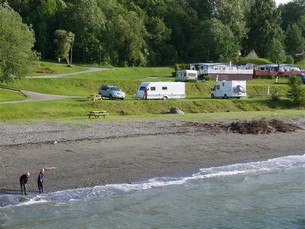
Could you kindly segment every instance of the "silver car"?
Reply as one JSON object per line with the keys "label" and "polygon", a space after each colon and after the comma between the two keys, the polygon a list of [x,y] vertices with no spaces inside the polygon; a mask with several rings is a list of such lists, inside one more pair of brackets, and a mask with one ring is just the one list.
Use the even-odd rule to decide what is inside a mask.
{"label": "silver car", "polygon": [[99,89],[98,88],[98,93],[104,97],[108,97],[110,99],[119,99],[124,100],[125,96],[125,93],[116,86],[112,85],[101,85]]}

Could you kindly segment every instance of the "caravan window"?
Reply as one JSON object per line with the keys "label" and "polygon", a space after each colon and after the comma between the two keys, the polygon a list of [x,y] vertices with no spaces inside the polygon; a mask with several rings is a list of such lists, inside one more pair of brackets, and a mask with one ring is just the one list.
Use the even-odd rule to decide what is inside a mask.
{"label": "caravan window", "polygon": [[219,90],[220,90],[220,85],[217,85],[216,89]]}
{"label": "caravan window", "polygon": [[150,89],[151,91],[155,91],[156,89],[156,87],[151,87]]}
{"label": "caravan window", "polygon": [[167,90],[167,87],[162,87],[162,90]]}
{"label": "caravan window", "polygon": [[146,87],[145,86],[141,86],[139,90],[141,91],[145,91],[144,90]]}

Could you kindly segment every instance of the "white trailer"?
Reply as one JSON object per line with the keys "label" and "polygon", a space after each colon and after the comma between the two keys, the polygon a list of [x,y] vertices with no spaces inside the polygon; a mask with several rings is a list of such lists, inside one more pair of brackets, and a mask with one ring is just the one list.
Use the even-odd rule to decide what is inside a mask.
{"label": "white trailer", "polygon": [[215,84],[214,88],[211,89],[211,97],[214,98],[228,98],[233,97],[238,98],[245,97],[247,96],[246,91],[246,81],[216,81]]}
{"label": "white trailer", "polygon": [[188,70],[184,69],[186,70],[177,70],[176,73],[176,80],[179,81],[183,81],[181,82],[188,81],[196,81],[198,78],[198,74],[197,70]]}
{"label": "white trailer", "polygon": [[146,99],[161,99],[165,100],[168,99],[172,99],[185,98],[185,83],[183,82],[142,82],[138,88],[136,98],[145,99],[145,93],[145,89],[147,89],[147,97]]}

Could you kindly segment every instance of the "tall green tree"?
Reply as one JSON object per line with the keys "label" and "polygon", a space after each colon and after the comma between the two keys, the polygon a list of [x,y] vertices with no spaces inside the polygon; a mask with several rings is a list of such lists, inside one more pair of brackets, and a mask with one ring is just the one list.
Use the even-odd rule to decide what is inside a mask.
{"label": "tall green tree", "polygon": [[249,31],[243,45],[244,53],[247,53],[254,49],[259,56],[262,57],[268,58],[268,53],[272,43],[276,40],[281,43],[283,43],[283,32],[280,27],[281,17],[280,12],[277,8],[273,0],[251,0],[251,7],[247,19],[247,24]]}
{"label": "tall green tree", "polygon": [[146,28],[148,33],[147,39],[149,54],[148,59],[149,57],[149,63],[154,65],[171,64],[175,63],[174,60],[176,56],[175,57],[175,52],[170,48],[171,46],[167,43],[170,39],[171,31],[159,17],[151,17],[147,20],[146,24]]}
{"label": "tall green tree", "polygon": [[32,50],[35,41],[34,34],[30,27],[23,23],[22,19],[18,13],[11,8],[5,3],[0,5],[0,82],[7,82],[14,79],[19,78],[27,74],[30,70],[30,68],[35,57],[35,54]]}
{"label": "tall green tree", "polygon": [[109,0],[98,0],[98,4],[101,9],[106,14],[106,31],[103,35],[103,40],[105,44],[108,62],[114,65],[127,66],[143,66],[147,64],[149,52],[147,44],[147,40],[148,34],[145,25],[145,12],[134,5],[129,6],[130,2],[125,4],[120,4],[115,0],[107,1]]}
{"label": "tall green tree", "polygon": [[297,1],[292,1],[285,4],[281,4],[279,7],[280,12],[281,10],[281,17],[282,21],[281,22],[281,28],[282,26],[283,30],[286,30],[288,26],[294,24],[298,23],[299,20],[301,16],[303,16],[305,13],[305,5],[302,6],[302,3]]}
{"label": "tall green tree", "polygon": [[305,40],[302,34],[302,32],[298,25],[296,24],[292,24],[294,25],[289,25],[285,33],[285,39],[286,51],[292,56],[294,56],[296,53],[303,52],[305,47]]}
{"label": "tall green tree", "polygon": [[114,64],[126,66],[133,66],[146,65],[147,61],[147,48],[145,40],[145,36],[147,36],[147,32],[145,28],[143,20],[140,19],[135,12],[125,12],[125,13],[118,15],[112,17],[111,21],[108,20],[107,29],[108,32],[107,37],[108,41],[107,46],[108,52],[111,56],[110,57],[113,61]]}
{"label": "tall green tree", "polygon": [[56,44],[57,48],[55,52],[57,57],[60,58],[66,59],[68,65],[72,64],[72,49],[75,37],[75,35],[71,32],[70,32],[63,30],[56,30],[55,33],[55,38],[54,43]]}
{"label": "tall green tree", "polygon": [[176,53],[172,45],[169,43],[171,36],[170,37],[172,30],[167,27],[163,19],[164,12],[168,11],[167,10],[167,5],[166,0],[149,0],[145,1],[137,0],[132,1],[122,0],[117,1],[129,10],[127,11],[133,11],[137,13],[138,17],[144,21],[144,25],[147,32],[144,37],[147,47],[145,52],[147,56],[147,63],[150,65],[167,65],[175,63]]}
{"label": "tall green tree", "polygon": [[175,61],[186,62],[190,61],[192,57],[192,53],[190,51],[190,45],[192,41],[196,35],[196,32],[198,28],[199,23],[196,11],[187,5],[185,0],[179,0],[177,1],[169,1],[166,10],[162,16],[167,27],[171,29],[171,38],[168,43],[174,47],[177,53],[178,59]]}
{"label": "tall green tree", "polygon": [[197,33],[196,31],[197,38],[191,43],[192,51],[194,55],[193,60],[197,62],[200,61],[206,62],[211,61],[215,62],[218,61],[222,61],[227,62],[236,60],[238,56],[239,49],[239,45],[233,33],[229,27],[217,19],[213,18],[213,19],[202,22],[199,27]]}
{"label": "tall green tree", "polygon": [[274,63],[278,63],[278,64],[282,63],[287,62],[287,58],[285,54],[285,50],[283,45],[282,44],[279,40],[273,39],[270,44],[270,46],[268,50],[267,55],[272,62]]}
{"label": "tall green tree", "polygon": [[70,4],[66,9],[62,11],[62,15],[59,15],[62,19],[59,24],[61,28],[67,31],[71,31],[75,36],[74,49],[73,47],[74,59],[86,63],[91,62],[102,63],[104,59],[106,50],[105,49],[103,41],[103,34],[106,28],[105,27],[106,19],[104,14],[98,6],[96,0],[80,0],[75,2],[75,4]]}
{"label": "tall green tree", "polygon": [[230,28],[234,35],[237,40],[241,43],[242,39],[244,39],[248,31],[248,29],[246,25],[246,15],[249,11],[250,5],[248,0],[215,0],[214,11],[214,12],[213,16],[220,20],[221,22]]}
{"label": "tall green tree", "polygon": [[8,4],[16,11],[22,16],[24,22],[32,26],[35,33],[36,42],[35,43],[35,47],[36,51],[40,52],[42,59],[51,58],[53,54],[53,35],[57,25],[56,18],[56,14],[67,6],[63,0],[38,0],[7,0]]}

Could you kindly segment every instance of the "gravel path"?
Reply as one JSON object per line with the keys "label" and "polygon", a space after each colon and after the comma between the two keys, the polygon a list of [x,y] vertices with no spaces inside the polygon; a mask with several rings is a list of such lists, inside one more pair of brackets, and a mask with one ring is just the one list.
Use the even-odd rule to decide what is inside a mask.
{"label": "gravel path", "polygon": [[78,72],[69,73],[53,75],[43,76],[28,76],[25,78],[62,78],[66,76],[75,75],[86,73],[92,72],[103,71],[111,70],[114,68],[97,68],[89,67],[91,68],[87,68],[89,69],[84,71]]}
{"label": "gravel path", "polygon": [[20,124],[0,123],[0,146],[16,145],[34,143],[48,143],[72,141],[91,139],[103,139],[125,137],[145,135],[150,135],[175,133],[186,130],[178,127],[184,122],[173,120],[159,120],[157,121],[141,121],[103,122],[97,122],[93,121],[83,122],[59,123],[42,123]]}
{"label": "gravel path", "polygon": [[[23,124],[13,124],[4,122],[0,123],[0,146],[19,145],[21,144],[44,143],[64,142],[82,140],[107,139],[112,139],[126,137],[133,137],[149,135],[161,135],[183,133],[203,132],[207,134],[215,133],[215,131],[207,128],[201,128],[191,125],[185,125],[188,123],[182,120],[166,119],[160,120],[142,120],[120,121],[95,121],[89,120],[75,121],[64,123],[54,122],[50,122]],[[285,122],[295,124],[304,129],[305,129],[305,119],[295,119],[293,120],[285,120]]]}
{"label": "gravel path", "polygon": [[[20,90],[23,94],[25,94],[28,98],[24,100],[0,102],[0,104],[6,104],[19,103],[36,101],[49,100],[53,100],[71,98],[77,98],[77,96],[67,96],[59,95],[49,94],[34,92],[30,91]],[[87,68],[89,69],[84,71],[78,72],[68,73],[55,75],[41,76],[28,76],[24,78],[62,78],[66,76],[81,74],[91,72],[104,71],[108,70],[112,70],[114,68]]]}

